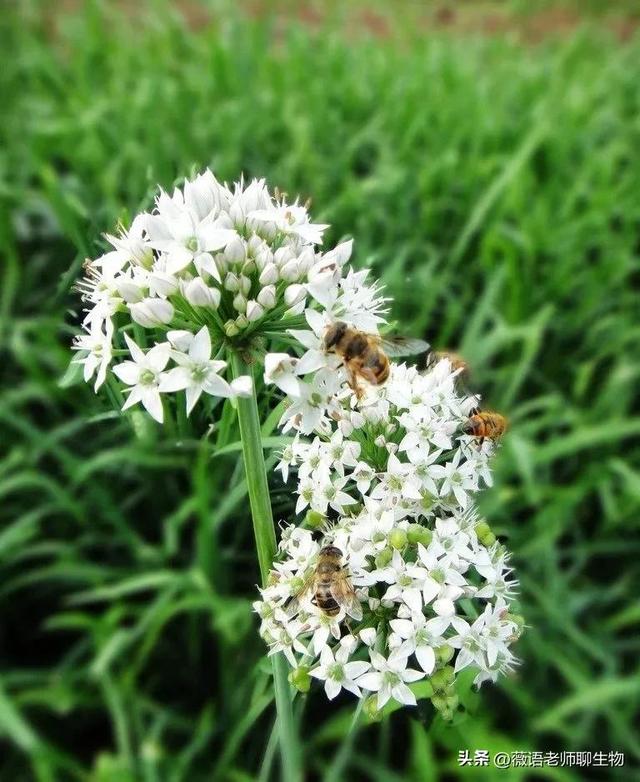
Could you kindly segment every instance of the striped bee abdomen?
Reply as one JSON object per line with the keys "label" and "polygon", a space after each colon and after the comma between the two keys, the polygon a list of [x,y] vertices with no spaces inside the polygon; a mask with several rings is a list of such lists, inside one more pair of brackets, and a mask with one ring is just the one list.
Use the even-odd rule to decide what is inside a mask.
{"label": "striped bee abdomen", "polygon": [[340,607],[334,598],[331,593],[331,583],[318,583],[315,595],[316,605],[329,616],[333,616],[339,614]]}

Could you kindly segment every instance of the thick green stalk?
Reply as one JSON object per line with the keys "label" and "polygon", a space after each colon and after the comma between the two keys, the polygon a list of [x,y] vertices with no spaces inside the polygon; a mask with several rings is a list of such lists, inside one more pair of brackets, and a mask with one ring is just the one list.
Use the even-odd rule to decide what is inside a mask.
{"label": "thick green stalk", "polygon": [[[265,465],[255,387],[251,396],[237,399],[238,416],[247,484],[262,584],[266,584],[276,551],[276,539]],[[275,696],[281,759],[282,777],[285,782],[301,782],[300,755],[292,708],[291,690],[287,676],[287,663],[280,652],[272,657]],[[232,368],[234,378],[251,373],[250,369],[238,354],[233,353]]]}

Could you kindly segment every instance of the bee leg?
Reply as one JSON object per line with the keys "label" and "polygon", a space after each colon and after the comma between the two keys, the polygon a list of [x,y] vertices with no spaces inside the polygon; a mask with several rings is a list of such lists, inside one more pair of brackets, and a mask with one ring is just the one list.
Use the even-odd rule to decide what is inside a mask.
{"label": "bee leg", "polygon": [[311,604],[317,607],[317,602],[315,594],[310,600]]}
{"label": "bee leg", "polygon": [[350,370],[348,370],[348,383],[351,388],[359,401],[363,397],[363,392],[357,381],[356,375]]}

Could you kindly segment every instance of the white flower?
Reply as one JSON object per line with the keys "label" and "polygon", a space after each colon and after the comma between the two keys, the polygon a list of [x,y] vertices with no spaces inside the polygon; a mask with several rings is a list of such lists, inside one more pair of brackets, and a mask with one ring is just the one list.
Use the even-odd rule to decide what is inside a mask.
{"label": "white flower", "polygon": [[424,672],[406,668],[407,658],[400,655],[387,659],[374,650],[370,650],[370,657],[374,670],[363,674],[358,680],[358,684],[364,689],[378,693],[377,706],[380,711],[392,696],[397,701],[405,705],[417,705],[415,696],[407,684],[417,681],[425,676]]}
{"label": "white flower", "polygon": [[393,656],[406,657],[414,654],[422,670],[428,675],[433,672],[435,665],[435,649],[446,642],[437,631],[437,624],[431,620],[427,620],[422,612],[411,614],[411,619],[402,618],[391,620],[390,625],[394,632],[402,639],[402,643],[395,651]]}
{"label": "white flower", "polygon": [[335,656],[329,647],[323,646],[320,658],[320,666],[310,671],[310,675],[325,682],[325,691],[329,699],[335,698],[343,688],[360,697],[361,693],[357,680],[370,669],[370,663],[363,661],[356,661],[348,662],[349,654],[348,646],[340,645]]}
{"label": "white flower", "polygon": [[249,213],[249,218],[254,220],[267,222],[280,231],[286,234],[295,234],[306,241],[317,244],[322,242],[322,233],[329,226],[325,224],[310,224],[306,209],[300,205],[273,205],[269,208],[256,210]]}
{"label": "white flower", "polygon": [[123,406],[123,411],[140,402],[157,422],[163,423],[163,409],[160,394],[160,385],[162,373],[170,357],[170,343],[157,344],[145,354],[134,341],[124,334],[125,339],[133,361],[126,361],[113,367],[113,371],[119,379],[129,386],[128,397]]}
{"label": "white flower", "polygon": [[214,396],[225,397],[234,397],[234,391],[227,381],[220,377],[218,373],[226,367],[226,362],[217,360],[211,360],[211,342],[208,328],[204,325],[190,343],[187,353],[173,351],[171,355],[178,366],[165,373],[160,383],[160,392],[174,392],[180,390],[186,390],[186,409],[188,416],[203,392]]}
{"label": "white flower", "polygon": [[83,376],[86,383],[96,374],[94,389],[96,392],[105,381],[107,369],[112,359],[112,338],[113,328],[110,320],[106,320],[104,324],[96,320],[91,323],[87,333],[76,337],[73,349],[87,352],[86,356],[74,359],[74,363],[83,364]]}
{"label": "white flower", "polygon": [[440,496],[446,496],[452,493],[463,509],[467,507],[468,501],[468,497],[467,492],[477,490],[477,477],[474,470],[473,462],[466,462],[460,464],[461,454],[461,450],[456,451],[452,460],[444,465],[433,465],[431,471],[433,476],[438,479],[442,479],[442,483],[440,489]]}

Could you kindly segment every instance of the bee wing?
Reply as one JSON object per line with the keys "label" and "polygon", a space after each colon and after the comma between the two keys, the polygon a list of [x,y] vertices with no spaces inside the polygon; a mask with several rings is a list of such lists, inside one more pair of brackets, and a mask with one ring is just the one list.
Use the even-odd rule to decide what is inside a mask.
{"label": "bee wing", "polygon": [[394,358],[420,354],[429,351],[430,345],[424,340],[396,335],[381,337],[381,345],[388,357]]}
{"label": "bee wing", "polygon": [[284,609],[288,618],[291,618],[297,614],[300,606],[300,601],[304,596],[312,587],[315,581],[315,571],[308,576],[300,590],[295,594],[285,603]]}
{"label": "bee wing", "polygon": [[330,588],[331,595],[339,606],[343,607],[347,614],[357,621],[361,620],[363,616],[361,605],[354,591],[352,584],[346,574],[338,574],[334,580]]}

